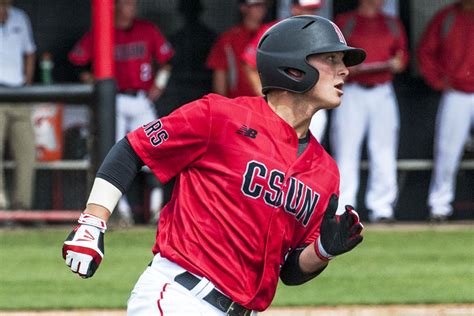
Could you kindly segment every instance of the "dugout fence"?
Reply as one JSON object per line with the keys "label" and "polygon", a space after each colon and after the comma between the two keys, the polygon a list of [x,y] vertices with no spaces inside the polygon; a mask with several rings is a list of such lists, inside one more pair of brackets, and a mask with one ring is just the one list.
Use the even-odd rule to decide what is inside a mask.
{"label": "dugout fence", "polygon": [[[66,84],[34,85],[15,88],[0,87],[0,105],[4,104],[37,102],[56,102],[88,105],[91,110],[90,138],[87,158],[76,160],[35,161],[35,170],[46,170],[52,173],[52,194],[54,200],[68,198],[62,196],[62,179],[64,171],[81,171],[86,173],[87,188],[91,187],[96,172],[101,162],[115,141],[115,84],[114,80],[99,80],[94,84]],[[80,211],[55,209],[56,210],[40,210],[28,211],[24,210],[10,211],[0,210],[0,221],[10,220],[17,221],[34,221],[38,220],[51,221],[72,221],[77,220]],[[14,161],[4,161],[4,169],[12,169],[16,167]]]}

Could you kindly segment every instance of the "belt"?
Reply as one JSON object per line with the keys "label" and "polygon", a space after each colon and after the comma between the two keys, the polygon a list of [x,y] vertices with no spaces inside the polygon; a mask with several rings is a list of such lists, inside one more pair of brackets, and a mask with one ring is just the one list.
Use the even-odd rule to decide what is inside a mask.
{"label": "belt", "polygon": [[370,84],[358,83],[358,85],[365,89],[371,89],[376,87],[378,85],[376,84]]}
{"label": "belt", "polygon": [[123,90],[118,92],[119,94],[123,94],[131,96],[136,96],[141,92],[143,91],[141,90],[136,90],[126,89],[128,90]]}
{"label": "belt", "polygon": [[[220,292],[213,288],[203,299],[218,309],[226,313],[226,315],[233,316],[251,316],[252,311],[233,301],[229,298]],[[174,279],[175,281],[187,289],[191,290],[202,280],[187,271],[178,275]]]}

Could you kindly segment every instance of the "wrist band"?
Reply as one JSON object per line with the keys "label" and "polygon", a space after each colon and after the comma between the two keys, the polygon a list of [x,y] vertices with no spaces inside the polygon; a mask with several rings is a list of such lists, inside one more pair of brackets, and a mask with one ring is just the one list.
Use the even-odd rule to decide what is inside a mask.
{"label": "wrist band", "polygon": [[91,214],[83,213],[82,213],[79,218],[78,223],[81,224],[93,226],[99,228],[103,234],[106,231],[107,227],[106,222],[102,219]]}
{"label": "wrist band", "polygon": [[121,197],[122,193],[119,189],[109,182],[101,178],[96,178],[94,181],[87,204],[96,204],[104,207],[111,213],[112,213],[118,201]]}
{"label": "wrist band", "polygon": [[316,254],[322,261],[328,261],[332,259],[334,257],[327,253],[322,244],[321,241],[321,240],[319,236],[317,242],[314,243],[314,246]]}
{"label": "wrist band", "polygon": [[159,70],[155,78],[155,84],[158,88],[163,89],[165,88],[168,82],[170,75],[170,71],[166,69],[162,69],[160,70]]}

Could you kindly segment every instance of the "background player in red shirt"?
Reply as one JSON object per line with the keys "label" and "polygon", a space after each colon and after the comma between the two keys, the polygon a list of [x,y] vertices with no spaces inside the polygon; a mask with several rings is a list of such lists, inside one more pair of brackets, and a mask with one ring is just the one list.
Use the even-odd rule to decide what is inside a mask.
{"label": "background player in red shirt", "polygon": [[[369,217],[371,221],[393,221],[393,208],[397,193],[396,163],[397,153],[399,122],[398,105],[392,83],[394,74],[404,70],[408,61],[407,41],[405,31],[399,19],[395,17],[386,15],[382,11],[384,0],[360,0],[356,10],[336,16],[335,22],[341,29],[350,45],[364,48],[367,52],[367,59],[361,64],[352,68],[343,99],[343,106],[333,111],[330,135],[332,153],[341,171],[341,205],[348,204],[355,205],[357,201],[357,194],[359,187],[361,153],[363,141],[366,136],[369,161],[369,176],[365,201],[366,207],[370,210]],[[348,128],[348,121],[355,122]]]}
{"label": "background player in red shirt", "polygon": [[252,315],[267,308],[274,297],[279,277],[287,284],[295,285],[307,282],[322,272],[332,257],[349,251],[362,241],[362,225],[356,212],[350,205],[341,216],[336,216],[339,175],[336,163],[308,131],[312,115],[320,109],[337,107],[341,101],[343,84],[348,74],[347,67],[362,62],[365,57],[363,50],[347,46],[341,31],[329,20],[314,16],[300,16],[284,20],[266,32],[257,52],[257,63],[265,97],[241,97],[232,99],[213,94],[183,106],[164,118],[152,122],[134,131],[112,148],[98,172],[85,211],[80,217],[78,225],[64,243],[63,253],[67,266],[83,277],[92,277],[103,256],[103,241],[106,223],[116,203],[142,165],[146,164],[163,183],[177,175],[172,199],[162,211],[153,251],[155,258],[139,279],[128,302],[128,315]]}
{"label": "background player in red shirt", "polygon": [[[172,67],[168,64],[174,53],[172,48],[156,26],[150,22],[141,20],[136,18],[137,6],[137,0],[116,0],[115,5],[114,53],[115,71],[115,77],[118,88],[118,93],[116,99],[116,141],[120,140],[130,131],[155,118],[156,116],[153,103],[161,94],[166,85]],[[89,31],[74,47],[67,57],[74,64],[85,68],[80,74],[80,79],[84,82],[90,82],[94,80],[90,71],[86,70],[92,61],[93,53],[93,34]],[[131,210],[125,198],[120,200],[119,209],[121,216],[131,222]],[[156,188],[151,196],[160,199]],[[154,66],[157,62],[160,66],[157,74]]]}
{"label": "background player in red shirt", "polygon": [[420,70],[425,79],[432,88],[443,92],[437,114],[434,149],[434,167],[429,191],[428,202],[430,210],[430,219],[436,221],[446,220],[453,212],[451,203],[454,199],[457,169],[462,155],[464,145],[474,124],[474,5],[474,0],[462,0],[446,7],[436,14],[429,24],[421,38],[418,50],[418,62]]}
{"label": "background player in red shirt", "polygon": [[219,36],[216,42],[213,46],[207,60],[207,66],[213,70],[213,92],[229,97],[246,96],[254,95],[253,89],[242,67],[240,58],[247,44],[253,39],[260,28],[267,12],[267,0],[239,0],[239,8],[242,18],[241,22]]}
{"label": "background player in red shirt", "polygon": [[[263,25],[251,41],[247,45],[241,56],[242,66],[251,85],[253,91],[253,95],[262,95],[261,84],[257,70],[256,63],[256,54],[259,41],[263,34],[272,26],[278,22],[278,19],[269,23]],[[305,15],[316,15],[323,4],[321,0],[292,0],[291,5],[291,12],[292,16]],[[312,118],[310,126],[310,130],[318,141],[322,141],[327,123],[327,114],[324,109],[317,112]]]}

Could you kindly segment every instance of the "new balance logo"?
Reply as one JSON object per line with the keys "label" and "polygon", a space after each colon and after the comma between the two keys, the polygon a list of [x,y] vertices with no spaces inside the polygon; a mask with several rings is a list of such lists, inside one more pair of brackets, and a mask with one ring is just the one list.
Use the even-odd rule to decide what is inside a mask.
{"label": "new balance logo", "polygon": [[93,235],[92,235],[86,228],[85,233],[82,237],[82,238],[77,239],[77,241],[94,241],[95,239]]}
{"label": "new balance logo", "polygon": [[246,126],[247,125],[242,125],[240,129],[235,132],[238,134],[240,134],[248,137],[253,138],[255,139],[258,132],[255,130]]}

